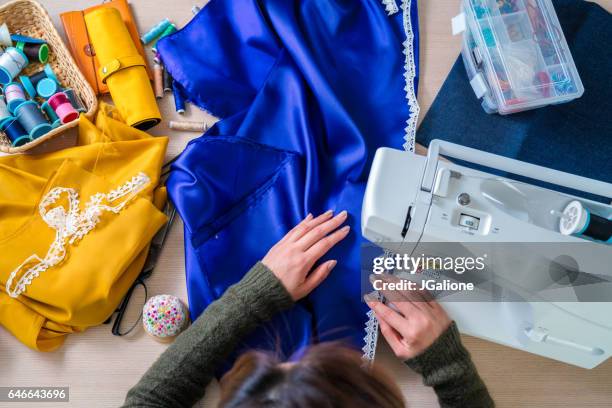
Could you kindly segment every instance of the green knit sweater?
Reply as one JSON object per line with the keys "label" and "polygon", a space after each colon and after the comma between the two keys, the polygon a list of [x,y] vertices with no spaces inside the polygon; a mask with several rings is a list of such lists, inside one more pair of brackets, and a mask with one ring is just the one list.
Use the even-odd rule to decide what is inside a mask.
{"label": "green knit sweater", "polygon": [[[214,370],[236,347],[242,339],[258,326],[280,311],[292,307],[293,301],[281,283],[267,267],[258,262],[240,282],[230,287],[221,298],[210,305],[188,330],[181,334],[144,375],[137,385],[128,392],[124,407],[191,407],[204,396],[205,388],[213,378]],[[422,354],[405,363],[423,376],[425,384],[434,388],[442,407],[489,407],[494,405],[484,384],[478,375],[467,350],[463,347],[454,322],[445,333]]]}

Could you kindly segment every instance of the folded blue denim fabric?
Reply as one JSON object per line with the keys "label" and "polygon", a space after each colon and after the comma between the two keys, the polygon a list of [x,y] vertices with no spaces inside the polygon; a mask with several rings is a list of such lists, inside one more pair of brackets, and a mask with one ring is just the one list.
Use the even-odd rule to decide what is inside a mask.
{"label": "folded blue denim fabric", "polygon": [[555,169],[612,183],[612,115],[610,111],[612,96],[612,82],[609,77],[612,72],[612,56],[608,39],[612,37],[612,19],[610,13],[594,3],[577,0],[552,0],[585,89],[582,97],[571,102],[504,116],[496,114],[490,115],[484,112],[469,83],[461,58],[457,60],[443,86],[417,132],[417,142],[427,146],[432,139],[441,139]]}

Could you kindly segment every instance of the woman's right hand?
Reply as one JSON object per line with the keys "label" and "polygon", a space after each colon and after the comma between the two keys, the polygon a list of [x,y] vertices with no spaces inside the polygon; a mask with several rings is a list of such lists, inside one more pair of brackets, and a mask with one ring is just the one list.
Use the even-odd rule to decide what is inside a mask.
{"label": "woman's right hand", "polygon": [[[451,320],[443,308],[426,291],[414,290],[392,292],[384,290],[380,292],[388,299],[394,299],[389,302],[392,308],[367,294],[365,300],[368,306],[374,311],[379,323],[381,333],[385,338],[396,356],[404,361],[417,356],[422,353],[442,335],[451,324]],[[391,275],[383,274],[375,277],[386,282],[399,282],[398,278]]]}
{"label": "woman's right hand", "polygon": [[270,269],[288,291],[294,301],[298,300],[304,297],[320,284],[329,274],[338,261],[330,260],[318,265],[316,269],[311,271],[315,263],[339,242],[347,236],[350,230],[348,225],[338,229],[347,220],[347,212],[343,211],[334,217],[331,210],[315,218],[310,214],[299,224],[286,234],[277,244],[273,246],[262,260],[263,264]]}

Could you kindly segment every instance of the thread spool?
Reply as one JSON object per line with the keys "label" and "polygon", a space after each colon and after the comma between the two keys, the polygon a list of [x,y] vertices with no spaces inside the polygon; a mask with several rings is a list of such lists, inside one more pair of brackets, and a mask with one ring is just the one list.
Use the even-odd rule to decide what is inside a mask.
{"label": "thread spool", "polygon": [[49,55],[49,46],[45,43],[28,43],[20,41],[21,42],[17,42],[16,47],[17,48],[23,51],[30,61],[37,61],[44,64],[48,61]]}
{"label": "thread spool", "polygon": [[184,114],[185,112],[185,98],[183,94],[176,81],[173,81],[173,93],[175,104],[175,109],[178,114]]}
{"label": "thread spool", "polygon": [[22,51],[14,47],[9,47],[4,54],[0,55],[0,84],[5,85],[11,82],[21,71],[28,63],[28,58]]}
{"label": "thread spool", "polygon": [[174,24],[170,24],[159,36],[152,48],[153,53],[157,53],[157,46],[160,40],[165,37],[175,33],[177,30],[176,26]]}
{"label": "thread spool", "polygon": [[36,87],[40,81],[48,77],[47,71],[44,69],[29,76],[22,75],[19,78],[23,86],[32,99],[37,96],[37,92]]}
{"label": "thread spool", "polygon": [[46,100],[41,106],[42,111],[45,113],[49,121],[54,129],[58,127],[62,124],[60,119],[53,109]]}
{"label": "thread spool", "polygon": [[8,27],[4,22],[0,27],[0,45],[1,45],[5,47],[11,47],[12,45],[12,41],[10,33]]}
{"label": "thread spool", "polygon": [[6,99],[7,106],[10,112],[14,113],[16,108],[22,103],[26,101],[26,97],[23,89],[20,83],[12,82],[4,86],[4,91]]}
{"label": "thread spool", "polygon": [[163,88],[164,92],[172,92],[172,87],[173,79],[167,68],[164,67],[163,74]]}
{"label": "thread spool", "polygon": [[159,99],[163,98],[164,93],[163,78],[163,71],[164,71],[163,67],[159,64],[155,63],[153,67],[154,75],[154,83],[155,95],[157,99]]}
{"label": "thread spool", "polygon": [[6,118],[11,116],[11,114],[5,101],[5,97],[4,96],[0,96],[0,120],[2,120]]}
{"label": "thread spool", "polygon": [[68,97],[72,105],[78,113],[79,112],[83,112],[83,113],[87,112],[87,109],[84,104],[80,98],[73,89],[69,88],[68,89],[64,89],[63,91]]}
{"label": "thread spool", "polygon": [[24,145],[32,140],[26,131],[15,117],[8,117],[0,121],[0,128],[6,135],[11,142],[11,146],[18,147]]}
{"label": "thread spool", "polygon": [[33,98],[38,95],[44,98],[48,98],[59,91],[59,81],[52,68],[48,63],[42,70],[30,76],[20,76],[20,80],[28,93]]}
{"label": "thread spool", "polygon": [[32,140],[33,140],[47,133],[52,130],[52,126],[51,126],[35,101],[26,101],[19,105],[15,110],[15,115],[19,121],[19,122],[29,135]]}
{"label": "thread spool", "polygon": [[141,37],[141,41],[144,45],[148,44],[161,34],[171,23],[166,17],[160,22],[153,27]]}
{"label": "thread spool", "polygon": [[561,234],[566,235],[573,235],[584,236],[598,241],[602,241],[608,243],[612,243],[612,220],[603,217],[593,213],[588,209],[584,207],[580,201],[574,200],[569,203],[565,208],[560,218],[559,227]]}
{"label": "thread spool", "polygon": [[68,97],[64,92],[59,92],[51,97],[47,101],[50,106],[55,112],[60,119],[62,124],[68,123],[79,118],[79,114],[73,106]]}
{"label": "thread spool", "polygon": [[170,129],[184,131],[197,132],[202,133],[208,131],[208,126],[203,122],[179,121],[170,121],[169,124]]}

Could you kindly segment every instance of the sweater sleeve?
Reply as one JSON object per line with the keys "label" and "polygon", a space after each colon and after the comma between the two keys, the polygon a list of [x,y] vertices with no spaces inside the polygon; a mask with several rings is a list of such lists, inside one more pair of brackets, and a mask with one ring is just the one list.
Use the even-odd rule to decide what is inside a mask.
{"label": "sweater sleeve", "polygon": [[448,329],[428,348],[421,354],[404,362],[412,369],[423,376],[423,384],[433,387],[442,408],[469,407],[473,408],[488,407],[493,407],[494,403],[484,383],[478,374],[467,350],[462,344],[456,324],[452,322]]}
{"label": "sweater sleeve", "polygon": [[223,296],[208,307],[189,329],[177,337],[173,344],[162,354],[137,384],[128,393],[123,407],[190,407],[204,396],[205,388],[212,379],[217,365],[225,359],[248,333],[280,311],[293,305],[292,299],[282,284],[267,267],[258,262],[239,282],[227,289]]}

